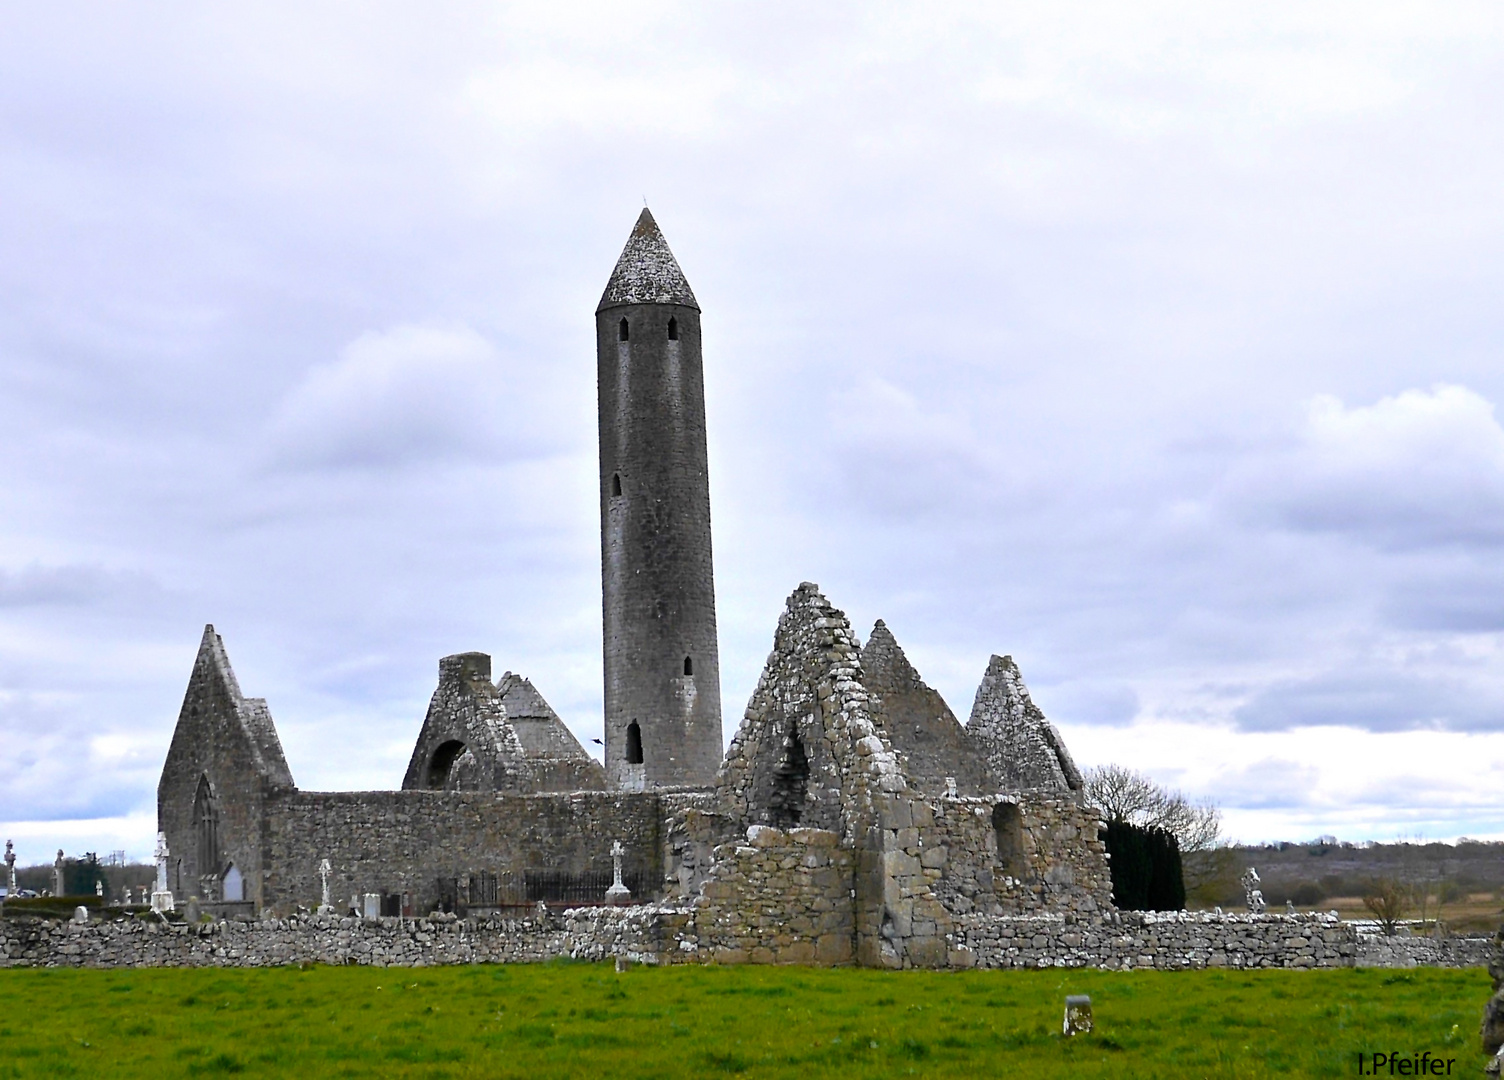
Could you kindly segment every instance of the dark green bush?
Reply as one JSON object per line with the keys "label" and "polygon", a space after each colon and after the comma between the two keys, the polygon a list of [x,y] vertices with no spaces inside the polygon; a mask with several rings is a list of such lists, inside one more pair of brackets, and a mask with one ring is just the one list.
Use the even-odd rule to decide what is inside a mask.
{"label": "dark green bush", "polygon": [[1114,904],[1124,910],[1182,910],[1185,905],[1185,887],[1178,843],[1172,834],[1160,828],[1146,828],[1125,822],[1109,822],[1103,833],[1109,855]]}

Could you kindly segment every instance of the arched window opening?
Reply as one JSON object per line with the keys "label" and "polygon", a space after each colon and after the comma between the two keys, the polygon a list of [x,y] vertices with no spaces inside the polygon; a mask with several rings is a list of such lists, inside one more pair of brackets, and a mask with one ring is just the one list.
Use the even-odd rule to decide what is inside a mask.
{"label": "arched window opening", "polygon": [[622,318],[619,323],[618,332],[618,341],[625,342],[629,340],[629,326],[626,318]]}
{"label": "arched window opening", "polygon": [[687,656],[684,658],[683,669],[683,674],[686,676],[693,676],[693,664],[692,657]]}
{"label": "arched window opening", "polygon": [[996,805],[992,814],[992,820],[999,862],[1007,874],[1017,877],[1021,876],[1025,865],[1022,816],[1017,804],[1004,802]]}
{"label": "arched window opening", "polygon": [[667,334],[668,340],[678,340],[678,331],[676,318],[671,317],[668,324]]}
{"label": "arched window opening", "polygon": [[628,726],[626,734],[626,763],[633,765],[642,764],[644,760],[640,726],[634,719]]}
{"label": "arched window opening", "polygon": [[774,771],[772,796],[769,801],[769,823],[775,827],[788,828],[799,825],[804,810],[810,769],[806,753],[796,729],[792,725],[784,738],[780,757]]}
{"label": "arched window opening", "polygon": [[223,879],[222,890],[222,897],[224,901],[239,902],[244,900],[244,885],[243,876],[238,867],[232,864],[226,869]]}
{"label": "arched window opening", "polygon": [[611,486],[611,493],[613,497],[619,497],[623,494],[620,475],[617,473],[612,475]]}
{"label": "arched window opening", "polygon": [[194,818],[195,826],[198,875],[218,875],[220,868],[220,855],[218,837],[218,811],[212,788],[206,775],[201,775],[194,803]]}
{"label": "arched window opening", "polygon": [[466,744],[457,740],[451,740],[443,743],[432,753],[426,775],[426,787],[435,790],[443,790],[450,777],[450,773],[456,761],[464,752]]}

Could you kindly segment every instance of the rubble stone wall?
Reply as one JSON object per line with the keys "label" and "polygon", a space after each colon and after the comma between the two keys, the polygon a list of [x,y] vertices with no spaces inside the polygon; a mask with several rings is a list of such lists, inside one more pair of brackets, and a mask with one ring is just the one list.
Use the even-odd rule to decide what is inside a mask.
{"label": "rubble stone wall", "polygon": [[699,959],[728,963],[785,963],[841,965],[853,962],[856,926],[853,887],[854,851],[838,846],[838,834],[825,830],[797,828],[786,831],[753,825],[746,840],[717,847],[714,874],[703,886],[674,948]]}
{"label": "rubble stone wall", "polygon": [[[541,912],[514,918],[363,919],[316,916],[207,923],[194,927],[128,918],[82,924],[34,918],[0,918],[0,967],[250,967],[305,963],[422,967],[442,964],[541,962],[558,956],[597,961],[621,956],[644,963],[758,962],[773,954],[773,962],[840,963],[831,952],[822,957],[817,936],[812,962],[759,911],[745,912],[745,928],[709,920],[695,906],[640,905]],[[1485,965],[1491,945],[1489,938],[1386,938],[1326,915],[1211,915],[1200,913],[1123,914],[1117,920],[1064,917],[966,915],[955,920],[946,960],[954,968],[1093,967],[1120,970],[1205,968],[1467,967]],[[775,854],[789,849],[770,847],[744,857],[747,882],[794,872],[792,868],[768,869]],[[807,843],[806,852],[840,850]],[[728,942],[765,942],[748,948]]]}
{"label": "rubble stone wall", "polygon": [[651,793],[585,792],[520,796],[486,792],[395,791],[318,793],[284,792],[266,801],[266,860],[263,905],[275,915],[291,915],[299,907],[314,909],[321,903],[319,861],[328,857],[332,869],[331,900],[343,910],[354,893],[408,894],[413,914],[427,914],[439,903],[439,880],[467,881],[476,873],[496,874],[501,888],[520,889],[528,870],[571,873],[612,871],[611,842],[618,839],[625,843],[624,875],[638,881],[645,894],[636,899],[655,899],[662,894],[664,873],[660,826],[674,798]]}
{"label": "rubble stone wall", "polygon": [[[936,894],[954,916],[973,913],[1019,915],[1049,912],[1083,915],[1111,911],[1111,881],[1104,843],[1099,838],[1099,815],[1065,791],[1034,791],[989,798],[936,799],[930,804],[931,822],[919,830],[918,839],[930,865],[943,871],[932,883]],[[992,815],[1001,801],[1019,808],[1021,848],[1011,860],[1000,850]]]}

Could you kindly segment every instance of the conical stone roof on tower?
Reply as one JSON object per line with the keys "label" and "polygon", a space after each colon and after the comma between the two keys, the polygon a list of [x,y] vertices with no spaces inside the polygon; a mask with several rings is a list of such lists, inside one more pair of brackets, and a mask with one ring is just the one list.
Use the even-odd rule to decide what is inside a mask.
{"label": "conical stone roof on tower", "polygon": [[699,306],[686,278],[649,209],[644,207],[619,258],[598,306],[597,313],[613,306],[643,304],[675,304],[699,310]]}

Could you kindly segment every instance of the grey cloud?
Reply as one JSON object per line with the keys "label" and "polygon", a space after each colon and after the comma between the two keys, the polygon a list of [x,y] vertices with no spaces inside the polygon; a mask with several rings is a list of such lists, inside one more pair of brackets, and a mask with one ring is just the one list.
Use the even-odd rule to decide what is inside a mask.
{"label": "grey cloud", "polygon": [[1504,694],[1499,686],[1470,677],[1466,668],[1446,670],[1439,674],[1409,672],[1399,665],[1394,668],[1367,668],[1355,666],[1304,679],[1276,681],[1258,690],[1247,703],[1238,708],[1233,717],[1244,731],[1278,731],[1318,725],[1342,725],[1370,731],[1433,729],[1480,731],[1504,729]]}

